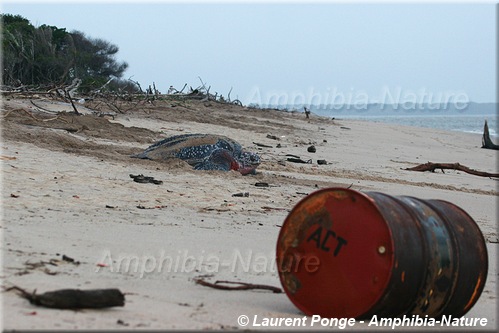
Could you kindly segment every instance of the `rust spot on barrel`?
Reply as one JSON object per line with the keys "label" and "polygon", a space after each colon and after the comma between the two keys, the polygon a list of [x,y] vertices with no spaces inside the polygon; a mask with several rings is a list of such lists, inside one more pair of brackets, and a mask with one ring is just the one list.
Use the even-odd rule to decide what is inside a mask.
{"label": "rust spot on barrel", "polygon": [[[481,287],[481,283],[480,285],[481,278],[479,277],[475,286],[472,296],[471,296],[469,301],[464,308],[464,311],[468,311],[471,306],[475,303],[479,296],[479,290]],[[481,294],[481,291],[480,292]]]}

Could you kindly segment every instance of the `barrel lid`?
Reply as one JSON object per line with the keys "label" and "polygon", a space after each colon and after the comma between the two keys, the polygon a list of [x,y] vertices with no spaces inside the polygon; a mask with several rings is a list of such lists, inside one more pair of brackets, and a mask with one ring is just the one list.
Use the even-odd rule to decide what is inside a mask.
{"label": "barrel lid", "polygon": [[281,283],[290,300],[307,315],[319,315],[323,317],[350,318],[361,317],[380,300],[390,280],[393,263],[393,244],[389,227],[371,198],[364,194],[350,189],[340,188],[330,188],[317,191],[302,199],[292,210],[284,221],[277,241],[277,262]]}

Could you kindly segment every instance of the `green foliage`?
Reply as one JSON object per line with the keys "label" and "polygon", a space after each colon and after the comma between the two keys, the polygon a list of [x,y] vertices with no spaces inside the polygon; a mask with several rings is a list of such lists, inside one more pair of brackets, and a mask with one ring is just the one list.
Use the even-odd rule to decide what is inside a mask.
{"label": "green foliage", "polygon": [[75,77],[83,80],[82,89],[91,90],[99,87],[106,83],[110,78],[121,78],[128,65],[124,62],[118,62],[115,57],[120,48],[102,39],[94,39],[87,37],[80,31],[67,32],[65,28],[46,25],[35,27],[26,19],[18,15],[4,14],[0,16],[2,23],[2,38],[3,74],[4,84],[16,86],[22,84],[35,85],[39,84],[44,85],[50,84],[54,85],[69,84]]}

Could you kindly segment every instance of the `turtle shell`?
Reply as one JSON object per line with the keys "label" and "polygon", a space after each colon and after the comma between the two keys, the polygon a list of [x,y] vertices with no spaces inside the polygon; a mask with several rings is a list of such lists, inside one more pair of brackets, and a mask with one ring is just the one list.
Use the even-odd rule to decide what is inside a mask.
{"label": "turtle shell", "polygon": [[242,152],[242,146],[237,142],[225,136],[206,134],[185,134],[166,138],[148,147],[144,152],[132,157],[156,160],[164,160],[172,158],[178,158],[185,161],[196,169],[213,170],[239,170],[239,165],[237,161]]}

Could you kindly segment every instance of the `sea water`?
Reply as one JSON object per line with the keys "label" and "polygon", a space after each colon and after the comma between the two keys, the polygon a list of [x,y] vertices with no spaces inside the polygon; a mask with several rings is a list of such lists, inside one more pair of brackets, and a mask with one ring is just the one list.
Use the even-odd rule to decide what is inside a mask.
{"label": "sea water", "polygon": [[477,115],[398,115],[368,115],[342,114],[335,117],[337,119],[359,119],[377,122],[397,124],[409,126],[430,128],[453,131],[457,131],[471,133],[483,134],[484,124],[485,120],[487,120],[490,137],[498,137],[498,116],[493,114]]}
{"label": "sea water", "polygon": [[[408,126],[433,128],[444,130],[483,134],[484,124],[485,120],[487,120],[490,135],[494,138],[498,137],[499,128],[498,117],[498,105],[494,103],[470,103],[466,108],[458,109],[454,106],[437,108],[433,107],[422,107],[405,109],[394,105],[373,104],[362,108],[351,107],[343,105],[340,109],[330,105],[322,106],[308,107],[314,114],[339,119],[358,119],[370,121],[405,125]],[[303,111],[303,106],[294,110]]]}

